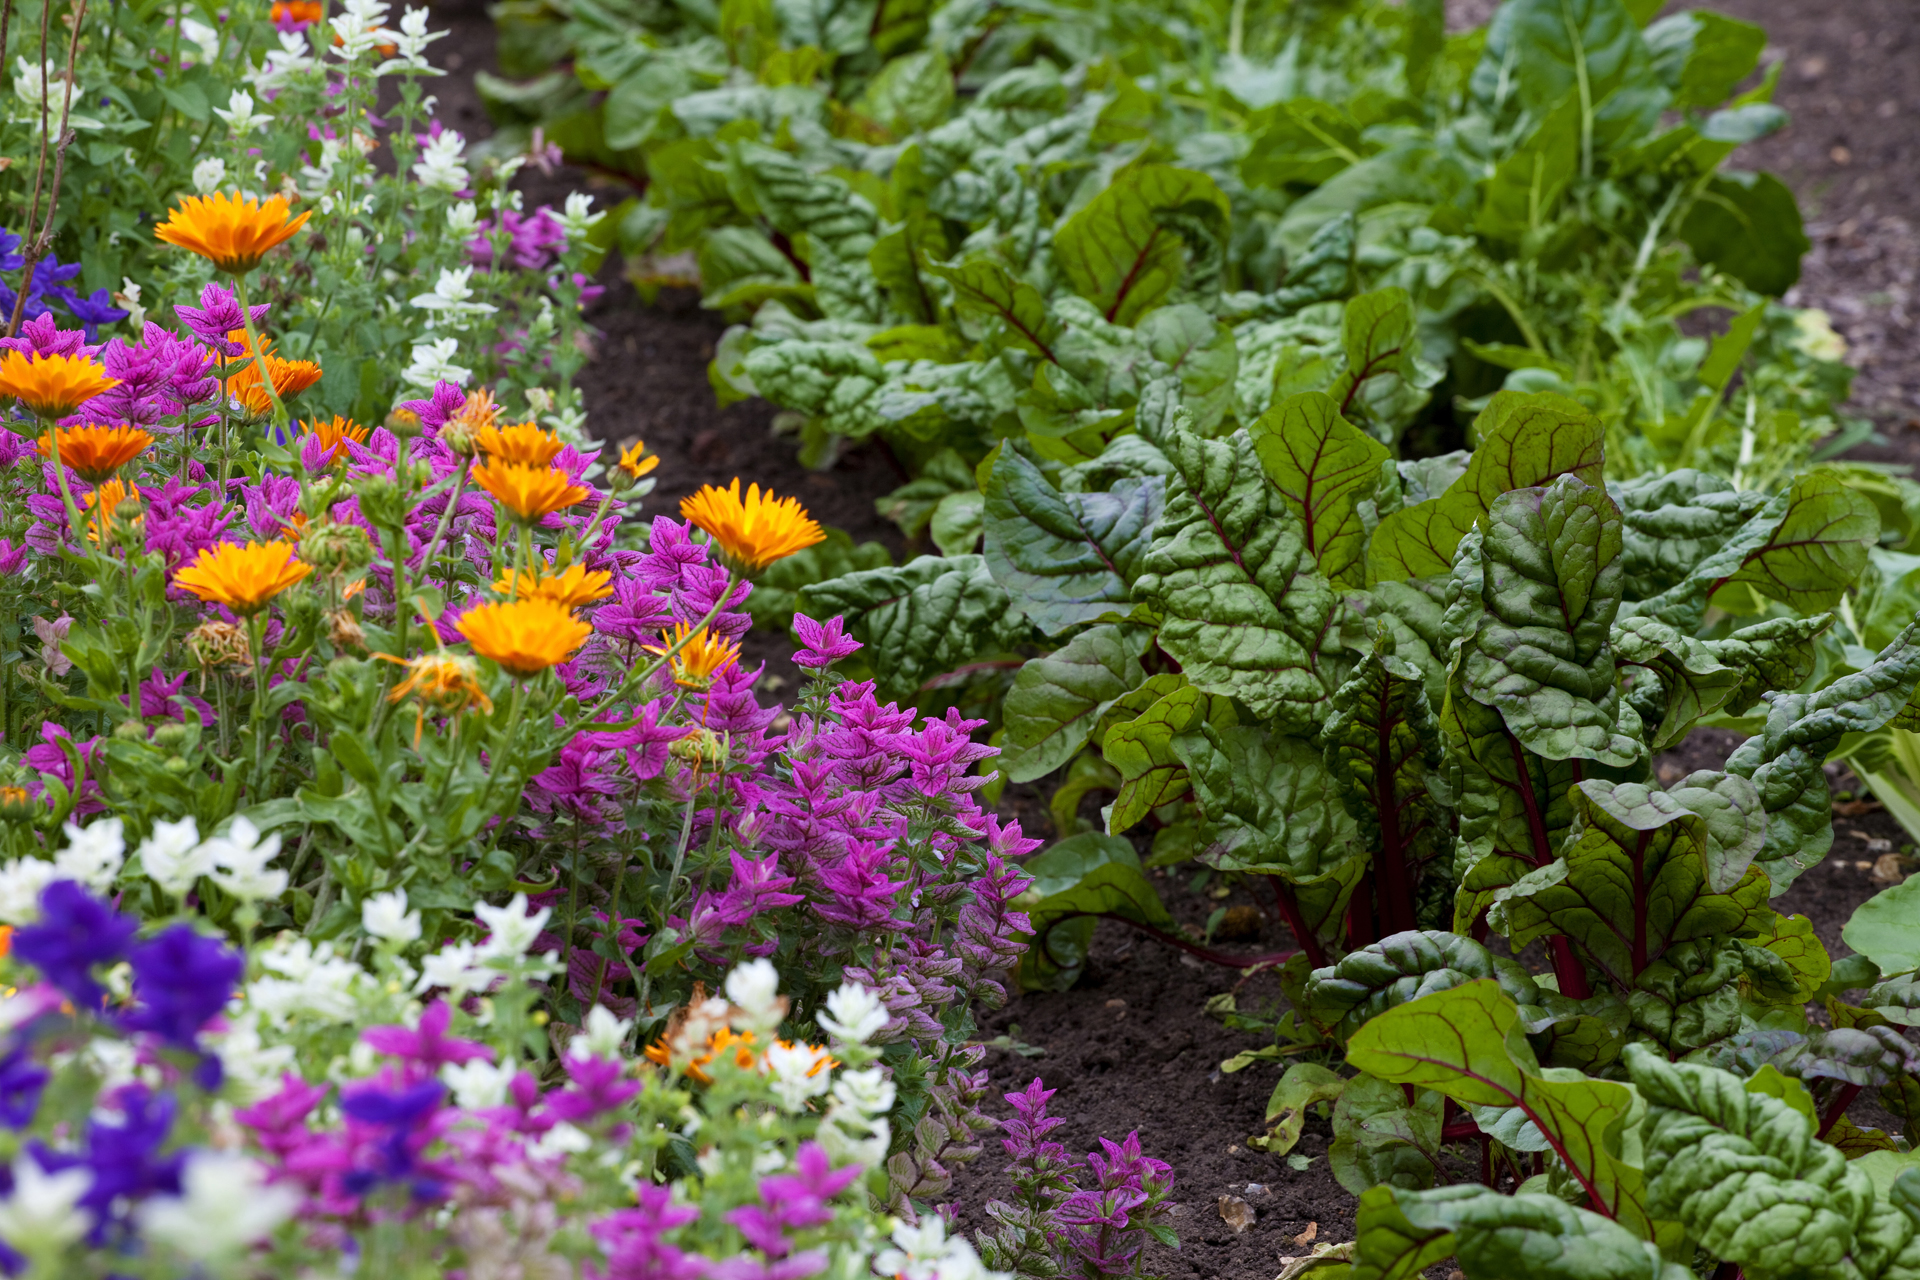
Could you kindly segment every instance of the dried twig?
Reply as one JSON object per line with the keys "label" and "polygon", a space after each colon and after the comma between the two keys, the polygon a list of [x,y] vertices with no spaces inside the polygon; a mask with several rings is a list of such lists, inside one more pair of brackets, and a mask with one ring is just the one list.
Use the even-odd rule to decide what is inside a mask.
{"label": "dried twig", "polygon": [[[45,81],[50,1],[43,9],[40,58],[42,133],[33,197],[26,226],[31,235],[25,257],[24,272],[13,310],[5,331],[7,338],[17,333],[39,261],[51,247],[54,219],[64,172],[64,158],[73,137],[70,114],[79,39],[87,7],[87,0],[78,0],[71,18],[72,26],[65,68],[63,99],[58,140],[54,147],[54,171],[43,218],[41,208],[49,141],[49,86]],[[35,221],[41,223],[38,232],[33,231]]]}

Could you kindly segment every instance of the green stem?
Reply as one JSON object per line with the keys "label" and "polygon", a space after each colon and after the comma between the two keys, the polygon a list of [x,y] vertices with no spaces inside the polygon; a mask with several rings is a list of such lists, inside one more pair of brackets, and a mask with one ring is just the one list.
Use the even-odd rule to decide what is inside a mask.
{"label": "green stem", "polygon": [[[236,272],[233,278],[244,325],[260,379],[268,394],[272,407],[272,423],[276,429],[284,429],[289,423],[289,414],[274,384],[267,365],[266,356],[252,317],[246,285],[246,273]],[[223,480],[225,472],[223,459]]]}
{"label": "green stem", "polygon": [[617,702],[627,695],[630,688],[647,680],[664,665],[670,662],[694,636],[698,635],[711,625],[725,606],[742,579],[736,569],[730,573],[726,588],[699,624],[656,656],[654,661],[633,671],[621,684],[607,694],[586,716],[586,726],[598,731],[629,727],[630,725],[607,726],[598,724],[599,718]]}

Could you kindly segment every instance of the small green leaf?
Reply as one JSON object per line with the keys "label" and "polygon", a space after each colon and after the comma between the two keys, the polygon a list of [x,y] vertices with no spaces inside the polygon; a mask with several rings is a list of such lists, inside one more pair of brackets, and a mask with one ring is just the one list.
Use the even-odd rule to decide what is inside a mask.
{"label": "small green leaf", "polygon": [[1117,699],[1146,680],[1138,658],[1151,633],[1145,628],[1104,625],[1088,629],[1051,654],[1028,661],[1017,674],[1002,706],[1006,735],[999,763],[1013,782],[1027,782],[1060,768],[1085,746],[1099,720]]}
{"label": "small green leaf", "polygon": [[1179,281],[1188,257],[1187,240],[1161,215],[1212,209],[1223,222],[1231,216],[1227,200],[1212,179],[1202,173],[1163,165],[1141,165],[1123,170],[1108,187],[1058,228],[1053,241],[1055,260],[1070,287],[1095,305],[1109,322],[1129,326],[1169,296]]}
{"label": "small green leaf", "polygon": [[1035,937],[1019,963],[1022,985],[1060,990],[1070,986],[1084,964],[1095,918],[1111,915],[1171,933],[1176,926],[1143,871],[1129,841],[1098,833],[1084,833],[1064,839],[1021,865],[1034,881],[1012,904],[1028,915]]}
{"label": "small green leaf", "polygon": [[1388,452],[1385,447],[1341,417],[1337,403],[1323,392],[1306,392],[1292,397],[1266,413],[1247,429],[1264,469],[1304,527],[1308,549],[1330,582],[1350,586],[1363,585],[1366,532],[1356,504],[1371,495]]}
{"label": "small green leaf", "polygon": [[1301,1062],[1291,1065],[1276,1085],[1267,1105],[1265,1119],[1270,1131],[1263,1137],[1251,1140],[1248,1145],[1273,1155],[1283,1155],[1291,1151],[1300,1139],[1309,1108],[1313,1105],[1337,1101],[1349,1081],[1318,1063]]}

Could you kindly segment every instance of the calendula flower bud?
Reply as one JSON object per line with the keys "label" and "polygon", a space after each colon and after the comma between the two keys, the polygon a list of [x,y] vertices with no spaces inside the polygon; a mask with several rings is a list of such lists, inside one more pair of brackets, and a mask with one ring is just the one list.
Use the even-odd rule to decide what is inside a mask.
{"label": "calendula flower bud", "polygon": [[365,528],[359,525],[327,521],[310,525],[300,539],[299,558],[322,572],[344,575],[355,572],[370,564],[375,554],[372,540]]}
{"label": "calendula flower bud", "polygon": [[724,768],[730,756],[730,742],[728,738],[703,726],[698,727],[672,743],[669,749],[672,756],[700,768],[715,770]]}
{"label": "calendula flower bud", "polygon": [[240,625],[210,619],[195,627],[185,638],[186,646],[198,665],[205,669],[216,668],[227,665],[245,665],[252,659],[246,631]]}
{"label": "calendula flower bud", "polygon": [[365,633],[358,620],[350,609],[342,608],[329,611],[327,615],[328,637],[336,649],[365,648]]}
{"label": "calendula flower bud", "polygon": [[438,436],[439,441],[455,454],[463,458],[473,458],[479,451],[476,434],[481,429],[462,415],[447,422],[441,429]]}
{"label": "calendula flower bud", "polygon": [[411,410],[396,407],[386,418],[385,425],[388,431],[396,437],[404,441],[421,435],[424,429],[417,414]]}
{"label": "calendula flower bud", "polygon": [[48,808],[44,801],[36,799],[26,788],[16,785],[0,786],[0,821],[13,822],[30,822],[46,813]]}

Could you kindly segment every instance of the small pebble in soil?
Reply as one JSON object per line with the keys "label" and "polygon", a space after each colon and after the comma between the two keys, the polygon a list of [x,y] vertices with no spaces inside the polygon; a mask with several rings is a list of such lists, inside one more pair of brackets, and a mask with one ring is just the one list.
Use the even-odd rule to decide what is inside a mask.
{"label": "small pebble in soil", "polygon": [[1218,1199],[1218,1211],[1221,1218],[1236,1235],[1243,1234],[1254,1225],[1256,1213],[1245,1200],[1237,1196],[1221,1195]]}

